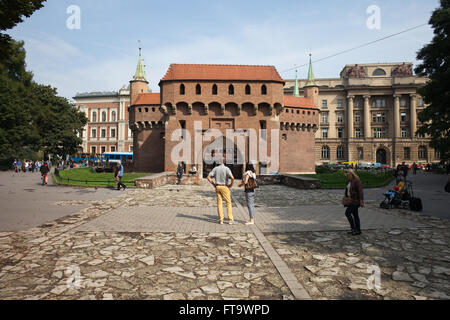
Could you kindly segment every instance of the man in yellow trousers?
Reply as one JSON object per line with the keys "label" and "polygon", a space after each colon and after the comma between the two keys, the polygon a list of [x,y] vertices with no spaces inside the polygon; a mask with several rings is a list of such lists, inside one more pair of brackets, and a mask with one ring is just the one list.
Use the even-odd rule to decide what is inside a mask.
{"label": "man in yellow trousers", "polygon": [[[230,169],[225,166],[225,156],[224,156],[220,165],[216,167],[212,170],[207,178],[208,181],[214,186],[216,190],[218,210],[219,219],[219,223],[223,224],[224,219],[222,198],[226,203],[227,209],[227,213],[230,226],[231,225],[235,224],[234,219],[232,213],[232,206],[231,201],[230,190],[232,187],[235,180]],[[215,183],[213,180],[214,177]]]}

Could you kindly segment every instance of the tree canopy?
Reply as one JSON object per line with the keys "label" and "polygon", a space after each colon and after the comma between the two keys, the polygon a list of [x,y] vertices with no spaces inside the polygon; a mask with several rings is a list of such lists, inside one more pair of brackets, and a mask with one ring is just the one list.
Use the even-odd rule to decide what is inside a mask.
{"label": "tree canopy", "polygon": [[414,70],[417,74],[428,77],[431,80],[417,92],[423,96],[425,104],[430,104],[419,115],[419,120],[425,124],[418,131],[418,133],[427,134],[431,137],[431,141],[430,146],[434,148],[440,152],[441,161],[445,162],[450,161],[450,87],[450,40],[449,36],[450,32],[450,0],[441,0],[440,5],[433,13],[429,22],[434,30],[434,37],[431,43],[422,48],[418,53],[417,59],[424,61]]}
{"label": "tree canopy", "polygon": [[[1,48],[0,53],[0,166],[8,167],[13,159],[28,159],[36,157],[36,152],[64,156],[75,153],[82,141],[77,135],[83,128],[87,122],[86,116],[69,103],[67,99],[58,96],[55,88],[39,84],[33,81],[33,74],[26,70],[26,53],[23,42],[18,42],[4,34],[0,34],[2,37],[0,41]],[[21,21],[23,16],[29,17],[36,10],[40,8],[45,0],[22,0],[18,1],[0,1],[0,30],[11,28]]]}

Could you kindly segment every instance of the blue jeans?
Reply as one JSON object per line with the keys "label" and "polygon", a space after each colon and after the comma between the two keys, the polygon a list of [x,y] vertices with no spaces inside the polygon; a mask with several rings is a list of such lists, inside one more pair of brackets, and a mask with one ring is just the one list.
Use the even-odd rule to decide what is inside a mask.
{"label": "blue jeans", "polygon": [[245,196],[247,205],[249,211],[250,219],[254,219],[254,202],[255,192],[245,192]]}

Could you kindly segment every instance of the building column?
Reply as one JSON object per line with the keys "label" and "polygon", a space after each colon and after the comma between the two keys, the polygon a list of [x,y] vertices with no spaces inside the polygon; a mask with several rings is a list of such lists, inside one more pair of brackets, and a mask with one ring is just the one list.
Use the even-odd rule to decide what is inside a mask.
{"label": "building column", "polygon": [[399,138],[400,136],[400,101],[401,95],[394,95],[394,138]]}
{"label": "building column", "polygon": [[364,138],[366,139],[371,137],[372,136],[371,129],[371,122],[370,103],[370,97],[369,95],[365,95],[364,98]]}
{"label": "building column", "polygon": [[347,111],[347,135],[348,139],[350,139],[354,137],[354,96],[348,96]]}
{"label": "building column", "polygon": [[411,139],[414,139],[416,134],[417,128],[417,95],[415,94],[411,94],[410,96],[411,100],[410,105],[410,123],[411,135]]}

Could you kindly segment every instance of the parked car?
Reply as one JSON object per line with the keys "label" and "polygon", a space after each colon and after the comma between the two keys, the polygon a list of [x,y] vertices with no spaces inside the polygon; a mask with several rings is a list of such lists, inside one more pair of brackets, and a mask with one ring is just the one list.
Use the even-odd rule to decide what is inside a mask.
{"label": "parked car", "polygon": [[374,166],[370,163],[366,162],[361,162],[358,164],[358,168],[361,169],[368,170],[372,168]]}

